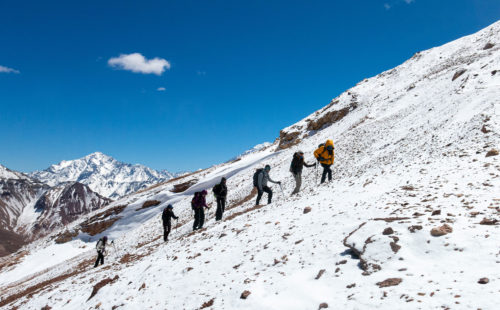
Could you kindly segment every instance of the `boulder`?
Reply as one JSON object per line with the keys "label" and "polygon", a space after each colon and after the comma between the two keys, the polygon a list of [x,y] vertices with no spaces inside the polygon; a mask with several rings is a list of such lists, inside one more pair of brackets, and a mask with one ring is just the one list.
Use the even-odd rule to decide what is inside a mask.
{"label": "boulder", "polygon": [[494,219],[490,219],[484,218],[485,219],[481,220],[480,225],[496,225],[498,221],[499,220]]}
{"label": "boulder", "polygon": [[434,210],[431,215],[433,216],[440,215],[441,215],[441,210]]}
{"label": "boulder", "polygon": [[417,230],[421,230],[423,227],[420,225],[411,225],[413,226],[409,226],[408,229],[411,233],[413,233]]}
{"label": "boulder", "polygon": [[491,149],[490,152],[489,150],[485,156],[486,157],[496,156],[499,155],[499,151],[495,149]]}
{"label": "boulder", "polygon": [[449,225],[445,224],[439,227],[432,228],[431,232],[430,232],[432,236],[437,237],[445,235],[450,233],[454,231],[453,230]]}
{"label": "boulder", "polygon": [[390,227],[388,227],[384,229],[383,234],[384,235],[390,235],[394,233],[393,229]]}
{"label": "boulder", "polygon": [[488,42],[483,48],[483,50],[485,50],[493,48],[495,45],[495,44]]}
{"label": "boulder", "polygon": [[241,299],[247,299],[247,298],[251,293],[250,291],[246,290],[242,292],[240,298]]}
{"label": "boulder", "polygon": [[453,82],[455,80],[466,72],[466,69],[458,69],[460,70],[456,71],[452,79]]}
{"label": "boulder", "polygon": [[386,287],[395,286],[399,285],[402,281],[402,279],[400,278],[389,278],[385,280],[380,282],[376,283],[380,288]]}

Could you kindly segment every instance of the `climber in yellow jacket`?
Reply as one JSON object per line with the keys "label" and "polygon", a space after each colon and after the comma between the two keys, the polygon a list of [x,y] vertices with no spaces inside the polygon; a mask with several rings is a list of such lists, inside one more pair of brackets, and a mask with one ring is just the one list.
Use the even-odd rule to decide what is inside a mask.
{"label": "climber in yellow jacket", "polygon": [[321,144],[314,152],[314,156],[323,168],[322,178],[321,179],[321,183],[325,182],[328,173],[328,180],[331,181],[332,179],[332,171],[330,167],[334,162],[334,145],[332,140],[327,140],[325,144]]}

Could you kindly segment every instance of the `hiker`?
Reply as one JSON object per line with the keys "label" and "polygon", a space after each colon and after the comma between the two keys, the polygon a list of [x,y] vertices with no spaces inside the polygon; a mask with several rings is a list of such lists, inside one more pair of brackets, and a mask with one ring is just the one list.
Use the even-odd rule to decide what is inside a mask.
{"label": "hiker", "polygon": [[254,177],[254,186],[257,187],[258,193],[256,203],[256,205],[259,205],[261,197],[265,191],[268,195],[268,204],[272,203],[271,202],[273,193],[271,189],[267,185],[268,181],[277,184],[281,185],[281,182],[272,180],[269,175],[269,170],[270,172],[271,168],[269,165],[266,165],[264,169],[259,169],[255,172]]}
{"label": "hiker", "polygon": [[94,268],[95,268],[99,265],[99,261],[102,264],[104,264],[104,256],[106,243],[108,238],[106,237],[108,236],[103,236],[105,237],[100,238],[97,243],[96,245],[97,255],[98,253],[97,259],[95,263]]}
{"label": "hiker", "polygon": [[226,178],[224,177],[223,176],[219,184],[215,185],[212,189],[216,199],[217,204],[216,217],[216,221],[222,220],[222,216],[225,209],[227,194]]}
{"label": "hiker", "polygon": [[192,208],[194,211],[194,218],[193,231],[197,230],[202,228],[204,223],[205,217],[204,208],[209,208],[206,203],[206,198],[207,192],[208,191],[204,190],[200,192],[195,192],[194,196],[191,202]]}
{"label": "hiker", "polygon": [[300,190],[302,181],[301,178],[303,167],[303,166],[310,167],[316,167],[316,163],[312,164],[309,164],[304,161],[304,153],[301,151],[297,151],[299,152],[294,153],[292,163],[291,161],[290,170],[295,180],[296,184],[295,188],[291,194],[292,195],[297,194]]}
{"label": "hiker", "polygon": [[173,207],[170,203],[163,211],[162,213],[162,217],[164,233],[164,241],[167,242],[168,240],[168,236],[171,230],[171,218],[178,219],[178,217],[176,217],[173,211]]}
{"label": "hiker", "polygon": [[327,140],[325,144],[320,144],[318,148],[314,151],[314,155],[319,163],[320,161],[322,168],[323,166],[323,171],[321,179],[321,183],[324,183],[328,174],[328,180],[331,181],[332,179],[332,171],[330,167],[334,162],[334,145],[332,140]]}

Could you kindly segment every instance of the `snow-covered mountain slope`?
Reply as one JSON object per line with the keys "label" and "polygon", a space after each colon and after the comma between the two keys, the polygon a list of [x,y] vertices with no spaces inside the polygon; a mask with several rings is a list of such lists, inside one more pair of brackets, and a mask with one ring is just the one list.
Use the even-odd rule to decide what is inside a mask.
{"label": "snow-covered mountain slope", "polygon": [[[279,141],[268,147],[223,164],[177,178],[120,199],[85,219],[68,225],[64,232],[55,233],[9,257],[10,265],[0,263],[0,286],[3,291],[0,308],[37,309],[47,306],[59,309],[343,309],[496,309],[500,283],[499,221],[500,217],[500,158],[497,151],[500,145],[500,21],[475,34],[418,54],[397,68],[363,81],[305,119],[281,131]],[[306,152],[306,161],[313,162],[312,151],[327,139],[334,139],[336,156],[332,182],[317,185],[317,170],[305,168],[303,187],[300,195],[289,197],[294,184],[288,169],[293,153],[299,149]],[[222,222],[214,222],[214,207],[209,211],[204,229],[193,234],[190,202],[193,192],[213,186],[223,176],[228,177],[229,203]],[[253,171],[269,163],[273,179],[282,180],[284,193],[275,185],[273,204],[256,207],[252,181]],[[171,202],[180,218],[167,244],[161,241],[160,211]],[[95,240],[106,234],[116,241],[109,247],[105,266],[93,269]],[[53,240],[73,240],[59,245]]]}
{"label": "snow-covered mountain slope", "polygon": [[14,171],[11,170],[7,168],[2,165],[0,165],[0,179],[26,179],[29,177],[21,173]]}
{"label": "snow-covered mountain slope", "polygon": [[25,237],[15,231],[18,219],[25,209],[28,207],[41,196],[43,192],[49,188],[48,186],[36,181],[21,173],[10,170],[0,165],[0,257],[14,252],[26,242]]}
{"label": "snow-covered mountain slope", "polygon": [[[32,211],[36,216],[36,221],[33,221],[31,215],[27,212],[23,213],[18,221],[18,226],[25,227],[29,227],[26,232],[34,235],[43,235],[54,230],[59,227],[63,227],[68,224],[76,220],[93,211],[96,211],[109,204],[111,200],[100,195],[94,192],[86,185],[76,182],[68,182],[51,188],[42,195],[36,202]],[[31,224],[31,227],[27,226]]]}
{"label": "snow-covered mountain slope", "polygon": [[49,189],[49,186],[28,177],[20,173],[8,170],[9,173],[1,174],[7,178],[0,177],[0,228],[7,230],[12,230],[16,227],[18,218],[20,217],[24,210],[34,203],[45,191]]}
{"label": "snow-covered mountain slope", "polygon": [[20,247],[26,243],[23,237],[9,230],[6,230],[2,228],[0,228],[0,240],[3,240],[0,244],[0,257],[8,255],[17,251]]}
{"label": "snow-covered mountain slope", "polygon": [[265,143],[261,143],[248,150],[244,152],[235,158],[240,158],[246,155],[248,155],[272,146],[273,144],[269,142],[263,142]]}
{"label": "snow-covered mountain slope", "polygon": [[46,235],[56,229],[60,228],[92,211],[98,210],[112,201],[93,192],[88,186],[77,182],[70,182],[51,187],[21,173],[4,168],[0,182],[0,233],[2,237],[0,241],[0,256],[11,253],[24,244]]}
{"label": "snow-covered mountain slope", "polygon": [[82,158],[74,160],[63,161],[58,164],[50,166],[47,170],[31,172],[30,176],[39,180],[52,186],[66,182],[79,182],[87,185],[94,191],[104,196],[114,199],[137,191],[157,183],[165,181],[175,176],[165,170],[157,171],[142,165],[133,165],[120,162],[111,157],[99,152],[95,152]]}

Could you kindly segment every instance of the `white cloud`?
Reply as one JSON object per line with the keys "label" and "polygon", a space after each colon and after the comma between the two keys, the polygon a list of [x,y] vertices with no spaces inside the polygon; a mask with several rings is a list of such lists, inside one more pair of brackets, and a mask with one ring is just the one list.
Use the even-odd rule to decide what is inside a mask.
{"label": "white cloud", "polygon": [[138,53],[133,53],[131,54],[122,54],[118,57],[110,58],[108,61],[108,65],[119,69],[131,71],[136,73],[151,74],[161,75],[164,71],[170,69],[171,65],[167,60],[160,58],[146,59],[142,54]]}
{"label": "white cloud", "polygon": [[164,91],[167,89],[164,87],[159,87],[158,86],[157,91]]}
{"label": "white cloud", "polygon": [[387,10],[389,10],[393,8],[393,6],[397,5],[403,2],[407,4],[411,4],[415,2],[415,0],[394,0],[389,3],[384,3],[384,8]]}
{"label": "white cloud", "polygon": [[15,69],[3,66],[0,65],[0,73],[13,73],[18,74],[21,72]]}
{"label": "white cloud", "polygon": [[206,71],[197,71],[197,75],[200,76],[205,76],[206,75]]}

